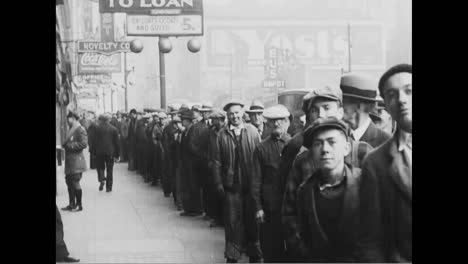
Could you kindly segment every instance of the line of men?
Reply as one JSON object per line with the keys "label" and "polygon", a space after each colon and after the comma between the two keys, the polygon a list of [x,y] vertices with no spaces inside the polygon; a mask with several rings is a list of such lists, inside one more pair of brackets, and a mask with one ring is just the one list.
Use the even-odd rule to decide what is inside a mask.
{"label": "line of men", "polygon": [[[243,102],[234,100],[225,105],[223,110],[215,109],[209,104],[189,106],[170,107],[168,114],[160,111],[137,112],[134,108],[129,114],[128,133],[128,150],[129,170],[135,170],[154,186],[161,182],[166,197],[173,196],[175,205],[182,215],[192,217],[204,214],[211,222],[211,226],[222,225],[225,231],[225,257],[228,263],[236,263],[245,253],[251,263],[262,262],[412,262],[412,65],[400,64],[387,70],[377,83],[366,75],[351,73],[341,76],[340,87],[326,86],[314,89],[304,96],[302,107],[306,121],[303,129],[294,135],[287,134],[292,117],[286,106],[277,105],[264,109],[262,102],[254,101],[245,115]],[[388,116],[379,104],[379,93]]]}

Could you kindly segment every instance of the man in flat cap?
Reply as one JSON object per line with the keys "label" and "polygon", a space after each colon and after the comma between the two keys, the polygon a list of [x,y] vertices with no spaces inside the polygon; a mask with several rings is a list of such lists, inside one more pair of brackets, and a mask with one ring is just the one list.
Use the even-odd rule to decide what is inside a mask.
{"label": "man in flat cap", "polygon": [[252,103],[249,108],[246,112],[248,114],[250,121],[250,123],[256,127],[262,139],[264,139],[269,135],[265,135],[268,133],[264,133],[264,129],[265,127],[264,122],[264,118],[263,114],[264,110],[264,106],[262,102],[257,99],[252,101]]}
{"label": "man in flat cap", "polygon": [[362,167],[362,175],[360,191],[361,209],[360,232],[357,246],[360,257],[359,262],[412,262],[412,66],[408,64],[400,64],[392,67],[384,73],[379,82],[380,93],[384,100],[386,109],[397,123],[397,129],[393,137],[367,156]]}
{"label": "man in flat cap", "polygon": [[208,185],[208,189],[210,196],[212,215],[210,215],[213,219],[210,224],[210,227],[223,226],[224,221],[223,216],[223,203],[221,198],[217,195],[215,181],[214,183],[213,169],[213,165],[215,149],[219,131],[225,126],[226,120],[226,113],[222,110],[215,109],[215,110],[211,112],[210,117],[211,123],[208,134],[209,140],[208,148],[209,152],[208,159],[209,157],[208,166],[209,170]]}
{"label": "man in flat cap", "polygon": [[243,104],[238,101],[232,101],[223,108],[227,113],[229,124],[219,131],[214,158],[214,177],[218,192],[224,197],[225,217],[225,256],[228,263],[235,263],[240,259],[242,253],[246,253],[249,257],[249,262],[260,262],[262,259],[262,253],[260,247],[258,229],[258,225],[255,221],[254,211],[250,191],[250,182],[252,178],[253,158],[253,153],[255,148],[260,142],[260,136],[257,129],[252,125],[243,123]]}
{"label": "man in flat cap", "polygon": [[96,155],[96,161],[98,173],[99,191],[102,191],[105,183],[107,192],[111,192],[113,184],[113,172],[114,160],[118,159],[120,151],[119,148],[119,137],[118,133],[117,128],[110,124],[110,120],[111,116],[109,114],[105,114],[100,116],[98,124],[95,130],[93,142],[94,142],[93,151]]}
{"label": "man in flat cap", "polygon": [[163,148],[165,152],[164,159],[165,168],[165,172],[170,188],[170,192],[173,196],[175,204],[177,205],[176,177],[177,159],[177,142],[176,135],[179,129],[177,123],[181,123],[180,119],[177,115],[179,109],[175,105],[171,105],[169,115],[171,116],[171,120],[168,123],[163,129]]}
{"label": "man in flat cap", "polygon": [[142,113],[138,124],[137,125],[137,129],[136,133],[137,139],[137,148],[138,152],[137,167],[137,172],[144,178],[146,183],[151,181],[150,175],[147,174],[147,165],[150,143],[150,141],[147,135],[147,131],[149,120],[151,115],[147,113],[146,114]]}
{"label": "man in flat cap", "polygon": [[87,166],[83,152],[83,151],[88,145],[88,140],[86,130],[78,123],[79,117],[77,114],[70,111],[67,116],[68,129],[65,140],[62,144],[62,146],[65,151],[65,176],[69,198],[69,205],[61,209],[63,210],[74,211],[82,211],[82,190],[80,185],[80,181],[82,177],[82,173],[87,170]]}
{"label": "man in flat cap", "polygon": [[284,105],[279,104],[265,109],[264,116],[267,121],[267,126],[271,128],[271,134],[257,146],[253,155],[254,159],[254,165],[253,169],[251,191],[254,201],[254,207],[256,214],[256,219],[260,224],[260,242],[265,262],[270,263],[272,262],[277,263],[287,261],[284,257],[284,244],[282,234],[280,231],[282,229],[281,218],[281,212],[283,183],[279,176],[279,165],[281,158],[281,152],[291,137],[287,132],[290,124],[290,113]]}
{"label": "man in flat cap", "polygon": [[354,248],[359,220],[359,186],[361,174],[361,170],[345,162],[345,158],[352,149],[348,137],[349,129],[345,122],[334,117],[318,118],[304,133],[304,146],[309,149],[307,158],[313,160],[317,167],[314,173],[298,188],[297,201],[298,222],[294,227],[298,236],[299,257],[303,262],[322,263],[336,263],[355,262]]}
{"label": "man in flat cap", "polygon": [[197,157],[193,150],[193,134],[192,130],[194,127],[193,121],[195,118],[193,110],[189,110],[181,113],[182,124],[185,128],[185,130],[182,134],[181,143],[181,154],[182,168],[181,173],[182,177],[183,197],[183,202],[184,212],[181,213],[181,216],[188,216],[192,217],[201,215],[203,211],[202,204],[202,195],[201,184],[196,169],[196,165],[194,164],[197,160]]}
{"label": "man in flat cap", "polygon": [[376,82],[371,78],[363,74],[349,73],[341,77],[340,87],[343,93],[344,120],[349,125],[352,130],[352,136],[354,140],[367,142],[374,148],[380,145],[390,138],[390,134],[377,127],[372,121],[369,115],[377,105],[377,91]]}
{"label": "man in flat cap", "polygon": [[128,146],[128,170],[133,171],[135,170],[136,142],[135,143],[136,138],[135,136],[136,124],[137,112],[135,109],[131,109],[129,113],[128,135],[128,140],[127,138]]}
{"label": "man in flat cap", "polygon": [[169,197],[171,192],[170,184],[167,178],[164,173],[165,167],[164,158],[165,152],[163,144],[163,130],[162,121],[166,115],[162,115],[162,111],[154,115],[154,124],[152,128],[152,132],[151,137],[154,149],[154,155],[152,160],[153,166],[153,184],[156,184],[160,179],[163,190],[165,197]]}
{"label": "man in flat cap", "polygon": [[[299,254],[294,251],[299,250],[297,238],[297,233],[294,227],[297,223],[297,209],[296,205],[297,195],[297,188],[309,177],[315,172],[316,167],[312,159],[308,158],[308,149],[303,146],[303,132],[296,134],[284,148],[282,154],[280,166],[280,174],[284,182],[284,192],[282,210],[282,221],[284,225],[285,239],[287,249],[288,261],[295,261],[295,257]],[[313,90],[304,96],[302,109],[306,115],[306,128],[319,118],[334,117],[341,120],[343,118],[342,93],[338,87],[328,86]],[[345,162],[355,167],[360,167],[365,156],[373,148],[367,143],[350,140],[351,150],[345,158]]]}
{"label": "man in flat cap", "polygon": [[123,162],[127,162],[128,160],[128,134],[130,121],[127,114],[126,113],[122,113],[122,117],[119,129],[120,135],[121,136],[120,141],[121,148],[120,151],[120,161]]}
{"label": "man in flat cap", "polygon": [[192,109],[194,117],[194,123],[188,132],[187,137],[191,153],[193,158],[193,174],[202,188],[203,208],[205,215],[205,219],[209,220],[209,215],[206,209],[210,210],[208,203],[210,203],[205,199],[210,196],[205,193],[204,188],[208,180],[209,173],[208,168],[208,143],[209,139],[208,134],[209,128],[203,114],[202,113],[207,111],[202,111],[202,107],[198,105],[194,105]]}
{"label": "man in flat cap", "polygon": [[185,131],[185,127],[183,126],[182,121],[179,115],[175,115],[173,119],[175,127],[178,127],[174,135],[175,142],[174,151],[174,157],[176,158],[174,162],[175,184],[173,190],[173,194],[176,206],[178,211],[183,211],[183,191],[182,168],[183,170],[182,162],[181,145],[182,135]]}

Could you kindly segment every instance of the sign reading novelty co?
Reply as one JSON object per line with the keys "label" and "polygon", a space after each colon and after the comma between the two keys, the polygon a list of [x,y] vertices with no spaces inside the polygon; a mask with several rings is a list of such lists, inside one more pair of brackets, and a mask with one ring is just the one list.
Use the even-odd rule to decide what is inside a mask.
{"label": "sign reading novelty co", "polygon": [[203,35],[203,7],[202,0],[100,0],[100,13],[111,13],[120,12],[127,13],[127,35],[132,36],[192,36]]}
{"label": "sign reading novelty co", "polygon": [[111,54],[119,52],[130,52],[130,42],[106,42],[86,41],[79,41],[78,44],[78,52],[82,53],[87,52],[94,52],[107,54]]}

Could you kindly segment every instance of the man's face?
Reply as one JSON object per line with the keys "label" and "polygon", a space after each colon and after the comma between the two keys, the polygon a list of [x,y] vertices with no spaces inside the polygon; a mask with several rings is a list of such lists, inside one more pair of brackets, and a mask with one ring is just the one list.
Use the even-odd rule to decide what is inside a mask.
{"label": "man's face", "polygon": [[189,127],[192,122],[190,120],[186,119],[182,119],[182,124],[184,128],[185,128]]}
{"label": "man's face", "polygon": [[202,116],[201,112],[197,111],[193,111],[193,113],[194,119],[198,119]]}
{"label": "man's face", "polygon": [[224,120],[219,118],[214,118],[210,119],[212,120],[212,125],[216,127],[216,129],[220,130],[219,129],[224,125]]}
{"label": "man's face", "polygon": [[344,97],[343,100],[343,108],[344,112],[343,119],[353,130],[357,129],[361,118],[360,112],[361,113],[364,109],[360,106],[365,107],[364,103],[361,106],[361,100],[350,97]]}
{"label": "man's face", "polygon": [[335,117],[338,119],[342,119],[343,117],[343,108],[339,106],[339,102],[325,99],[326,98],[317,98],[319,99],[315,99],[309,111],[309,116],[310,122],[312,122],[319,118],[331,117]]}
{"label": "man's face", "polygon": [[67,120],[68,125],[71,127],[72,127],[75,121],[76,120],[72,117],[68,117]]}
{"label": "man's face", "polygon": [[241,106],[239,105],[232,105],[228,110],[228,118],[230,122],[233,126],[237,126],[241,124],[242,122],[242,118],[244,113]]}
{"label": "man's face", "polygon": [[314,161],[320,169],[327,171],[331,171],[344,162],[344,157],[349,154],[350,149],[350,145],[347,141],[345,135],[341,131],[334,129],[327,129],[329,130],[318,131],[313,141],[310,149],[313,156]]}
{"label": "man's face", "polygon": [[203,113],[202,111],[203,118],[204,120],[208,120],[210,118],[211,112],[209,111],[204,111]]}
{"label": "man's face", "polygon": [[177,126],[178,130],[183,131],[185,130],[185,128],[182,123],[183,122],[176,122],[176,128]]}
{"label": "man's face", "polygon": [[277,137],[279,137],[286,133],[290,125],[290,123],[289,118],[282,118],[280,119],[267,119],[267,125],[272,129],[271,134]]}
{"label": "man's face", "polygon": [[390,134],[392,133],[392,129],[393,121],[391,117],[388,112],[383,109],[379,109],[378,111],[381,119],[379,122],[376,122],[376,126],[381,129],[389,133]]}
{"label": "man's face", "polygon": [[130,116],[132,119],[136,118],[136,115],[133,113],[131,113]]}
{"label": "man's face", "polygon": [[249,116],[252,124],[256,126],[260,126],[264,121],[263,113],[262,112],[260,113],[249,113]]}
{"label": "man's face", "polygon": [[405,132],[412,133],[412,74],[404,72],[405,73],[398,73],[389,78],[385,83],[383,89],[383,95],[386,109],[389,113],[391,115],[392,119],[396,121],[399,127]]}

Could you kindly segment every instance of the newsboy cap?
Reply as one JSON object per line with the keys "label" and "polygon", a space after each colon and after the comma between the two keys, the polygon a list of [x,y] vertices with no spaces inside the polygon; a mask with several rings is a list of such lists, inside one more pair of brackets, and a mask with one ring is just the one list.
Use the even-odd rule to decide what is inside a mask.
{"label": "newsboy cap", "polygon": [[408,64],[397,64],[386,71],[382,76],[379,81],[378,86],[379,91],[381,96],[384,98],[383,88],[387,80],[394,75],[398,73],[402,73],[404,72],[412,74],[412,65]]}
{"label": "newsboy cap", "polygon": [[334,101],[338,101],[341,105],[342,101],[342,97],[343,97],[341,89],[337,87],[330,85],[326,85],[326,86],[315,89],[314,89],[308,93],[303,97],[302,111],[306,114],[309,110],[314,101],[319,98],[322,98]]}
{"label": "newsboy cap", "polygon": [[255,101],[254,99],[250,106],[248,110],[245,111],[248,113],[260,113],[264,112],[264,108],[265,109],[263,104],[260,100],[256,99]]}
{"label": "newsboy cap", "polygon": [[263,114],[265,118],[270,119],[278,119],[287,118],[290,116],[290,112],[288,110],[285,106],[281,104],[277,104],[266,109]]}
{"label": "newsboy cap", "polygon": [[166,113],[164,112],[159,112],[158,115],[159,118],[164,119],[168,117]]}
{"label": "newsboy cap", "polygon": [[206,102],[202,104],[201,108],[199,108],[200,113],[201,112],[205,112],[212,111],[213,109],[213,104],[210,102]]}
{"label": "newsboy cap", "polygon": [[180,116],[181,120],[186,119],[188,119],[192,121],[194,119],[194,115],[192,110],[186,110],[182,112]]}
{"label": "newsboy cap", "polygon": [[373,101],[373,102],[377,101],[377,83],[374,79],[369,76],[362,74],[351,73],[341,76],[340,87],[344,97],[351,97],[360,99],[366,101]]}
{"label": "newsboy cap", "polygon": [[80,119],[78,114],[77,113],[73,111],[69,111],[67,115],[67,118],[71,118],[70,117],[77,119],[75,120],[79,120]]}
{"label": "newsboy cap", "polygon": [[348,138],[349,130],[349,128],[345,122],[335,117],[329,117],[325,118],[319,118],[312,123],[312,125],[307,128],[304,132],[304,137],[303,146],[307,148],[310,148],[314,139],[316,132],[324,128],[336,129],[342,131],[344,134],[346,138]]}
{"label": "newsboy cap", "polygon": [[210,115],[210,118],[218,118],[222,119],[226,118],[226,112],[222,110],[218,109],[214,109]]}
{"label": "newsboy cap", "polygon": [[174,116],[172,119],[172,121],[177,122],[181,122],[182,121],[180,117],[178,116]]}
{"label": "newsboy cap", "polygon": [[240,100],[232,100],[226,104],[223,108],[223,110],[227,112],[231,106],[236,105],[240,105],[238,106],[244,107],[244,106],[243,102],[242,104]]}

